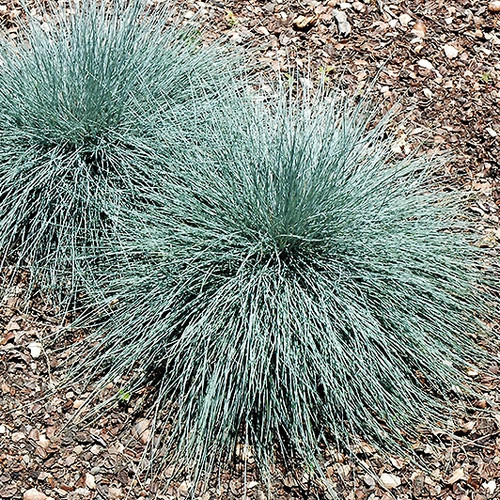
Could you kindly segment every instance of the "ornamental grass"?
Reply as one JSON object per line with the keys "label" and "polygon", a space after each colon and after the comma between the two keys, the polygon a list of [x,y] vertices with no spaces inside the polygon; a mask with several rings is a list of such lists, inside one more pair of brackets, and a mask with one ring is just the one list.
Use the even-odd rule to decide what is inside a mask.
{"label": "ornamental grass", "polygon": [[144,2],[119,0],[110,3],[86,0],[57,5],[42,11],[40,17],[29,12],[16,41],[5,39],[0,42],[0,223],[0,261],[29,267],[36,283],[50,288],[73,288],[82,251],[98,247],[101,236],[108,231],[110,207],[119,205],[124,198],[135,198],[148,183],[155,165],[153,152],[159,135],[163,138],[164,165],[188,153],[196,111],[213,104],[223,96],[236,74],[235,57],[221,54],[222,47],[202,45],[198,31],[180,25],[167,8],[149,9]]}
{"label": "ornamental grass", "polygon": [[407,452],[419,429],[442,425],[453,413],[451,401],[457,391],[471,395],[475,389],[465,370],[488,356],[473,341],[489,333],[486,323],[498,308],[498,266],[486,250],[475,245],[479,237],[464,208],[465,196],[441,185],[438,175],[444,160],[423,154],[404,157],[393,152],[394,137],[389,118],[376,121],[377,112],[365,103],[323,94],[314,98],[292,99],[286,97],[213,109],[200,132],[200,147],[167,174],[158,177],[140,205],[117,212],[115,231],[102,240],[103,261],[90,280],[90,295],[103,306],[94,332],[85,340],[85,357],[79,355],[72,375],[104,383],[121,381],[120,394],[135,395],[154,380],[155,388],[144,411],[153,418],[162,444],[153,439],[151,447],[164,458],[154,463],[176,464],[179,471],[192,471],[196,478],[233,458],[246,445],[264,472],[278,456],[295,461],[318,473],[326,449],[351,449],[362,440],[387,451]]}

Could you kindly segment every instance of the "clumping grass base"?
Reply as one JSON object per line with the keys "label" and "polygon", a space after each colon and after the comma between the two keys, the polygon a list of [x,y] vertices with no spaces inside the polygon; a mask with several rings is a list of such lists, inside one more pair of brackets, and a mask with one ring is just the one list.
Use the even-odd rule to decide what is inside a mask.
{"label": "clumping grass base", "polygon": [[78,258],[84,247],[94,247],[109,223],[110,205],[116,206],[123,196],[134,196],[147,184],[155,164],[154,145],[160,135],[169,146],[168,154],[173,158],[185,155],[189,127],[195,127],[194,113],[217,100],[226,90],[234,75],[234,58],[223,56],[217,47],[203,47],[196,31],[175,25],[168,10],[159,7],[151,13],[141,1],[117,0],[111,3],[87,0],[58,6],[43,13],[43,22],[30,15],[22,27],[18,41],[3,40],[0,44],[0,220],[0,259],[29,265],[35,277],[49,287],[72,283]]}
{"label": "clumping grass base", "polygon": [[233,456],[238,443],[247,443],[264,470],[278,451],[284,457],[298,456],[306,466],[318,469],[322,445],[347,447],[360,438],[387,450],[407,447],[419,426],[433,425],[446,419],[446,400],[456,386],[467,392],[466,368],[483,356],[470,339],[488,330],[481,320],[500,304],[491,291],[496,271],[484,250],[473,244],[478,239],[472,223],[463,215],[460,195],[442,191],[432,179],[442,161],[425,156],[400,159],[391,150],[393,139],[384,120],[374,125],[374,114],[364,105],[327,97],[293,104],[286,98],[270,104],[255,103],[251,110],[214,110],[212,126],[204,129],[205,152],[158,181],[158,189],[152,191],[147,205],[121,213],[115,234],[104,243],[107,261],[93,286],[111,307],[111,314],[88,339],[88,357],[78,360],[77,372],[105,381],[128,380],[124,390],[133,394],[154,376],[159,385],[150,411],[165,429],[164,441],[167,460],[199,472]]}

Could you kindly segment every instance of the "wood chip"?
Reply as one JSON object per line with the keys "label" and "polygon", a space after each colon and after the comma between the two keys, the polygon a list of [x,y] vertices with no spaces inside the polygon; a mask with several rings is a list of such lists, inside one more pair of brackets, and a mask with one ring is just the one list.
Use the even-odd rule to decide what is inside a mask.
{"label": "wood chip", "polygon": [[14,320],[10,320],[8,324],[6,325],[5,329],[7,332],[12,331],[18,331],[21,329],[18,323]]}
{"label": "wood chip", "polygon": [[347,19],[347,15],[342,11],[334,9],[333,11],[333,15],[337,23],[338,29],[340,34],[344,36],[348,36],[351,32],[352,29],[350,24]]}
{"label": "wood chip", "polygon": [[446,482],[449,484],[453,484],[465,478],[465,474],[463,468],[457,468],[452,475]]}
{"label": "wood chip", "polygon": [[412,33],[423,39],[426,35],[427,29],[425,25],[422,21],[417,21],[414,25],[411,31],[411,33]]}
{"label": "wood chip", "polygon": [[294,20],[293,24],[296,29],[303,31],[310,29],[315,23],[317,19],[317,15],[311,16],[304,16],[300,15]]}
{"label": "wood chip", "polygon": [[7,332],[0,342],[0,346],[7,344],[9,341],[15,338],[15,334],[11,331],[9,332]]}
{"label": "wood chip", "polygon": [[111,487],[110,487],[108,491],[108,496],[109,500],[117,500],[123,497],[123,492],[121,488]]}
{"label": "wood chip", "polygon": [[21,432],[14,432],[11,437],[12,441],[16,443],[26,438],[25,434]]}
{"label": "wood chip", "polygon": [[145,445],[149,440],[151,432],[149,428],[150,421],[147,419],[140,419],[134,426],[131,431],[133,437]]}

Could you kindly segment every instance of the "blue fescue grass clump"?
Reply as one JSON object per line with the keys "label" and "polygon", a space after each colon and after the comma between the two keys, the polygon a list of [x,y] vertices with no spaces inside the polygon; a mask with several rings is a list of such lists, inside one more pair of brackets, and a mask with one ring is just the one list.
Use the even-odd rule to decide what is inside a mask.
{"label": "blue fescue grass clump", "polygon": [[155,164],[153,154],[159,130],[169,146],[168,154],[173,158],[184,155],[189,148],[189,127],[194,127],[194,113],[221,97],[235,73],[234,58],[228,57],[215,47],[203,47],[197,31],[177,25],[167,9],[159,7],[152,12],[142,1],[117,0],[111,3],[86,0],[58,6],[43,12],[45,22],[30,16],[21,28],[18,41],[2,40],[0,47],[0,258],[30,265],[37,277],[50,286],[61,285],[61,272],[70,280],[81,248],[93,247],[109,224],[108,207],[117,203],[116,193],[135,195],[148,181]]}
{"label": "blue fescue grass clump", "polygon": [[107,260],[94,285],[110,308],[110,315],[88,339],[87,357],[78,356],[77,372],[101,376],[104,382],[122,380],[131,395],[154,377],[159,385],[150,408],[158,427],[164,426],[165,457],[179,465],[201,471],[233,456],[238,444],[246,444],[264,469],[277,452],[287,458],[298,455],[307,466],[316,467],[323,446],[351,446],[358,438],[392,451],[409,445],[419,425],[432,425],[446,418],[446,400],[455,387],[467,391],[466,369],[483,356],[470,338],[488,330],[480,319],[490,315],[499,302],[491,292],[495,277],[487,254],[477,246],[473,224],[464,217],[459,195],[441,191],[433,178],[441,161],[425,156],[398,159],[391,149],[393,142],[387,120],[376,122],[374,112],[364,104],[355,105],[344,99],[323,97],[294,103],[285,98],[270,104],[255,103],[252,109],[214,111],[212,125],[205,128],[203,139],[209,146],[170,175],[158,180],[158,188],[151,192],[147,205],[121,213],[115,234],[103,244]]}

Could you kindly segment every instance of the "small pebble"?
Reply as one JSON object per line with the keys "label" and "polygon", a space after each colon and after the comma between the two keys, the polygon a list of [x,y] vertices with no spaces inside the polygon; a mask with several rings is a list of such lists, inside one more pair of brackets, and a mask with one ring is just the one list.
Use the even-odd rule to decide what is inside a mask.
{"label": "small pebble", "polygon": [[371,489],[372,488],[375,486],[375,481],[373,477],[370,474],[366,473],[363,479],[367,487]]}
{"label": "small pebble", "polygon": [[90,451],[93,455],[97,455],[101,452],[102,448],[102,447],[98,445],[93,445],[90,449]]}
{"label": "small pebble", "polygon": [[488,8],[490,12],[496,13],[500,12],[500,1],[498,0],[496,0],[489,3]]}
{"label": "small pebble", "polygon": [[425,59],[422,59],[418,61],[418,65],[423,68],[431,70],[432,68],[433,70],[433,66],[431,62]]}
{"label": "small pebble", "polygon": [[406,14],[401,14],[399,17],[399,21],[403,27],[404,27],[408,26],[409,22],[411,22],[412,19],[410,15]]}
{"label": "small pebble", "polygon": [[86,487],[92,490],[95,489],[96,485],[95,479],[93,475],[89,473],[86,473],[85,478],[85,483]]}
{"label": "small pebble", "polygon": [[30,350],[31,357],[35,359],[39,357],[41,353],[41,349],[42,347],[40,343],[38,342],[33,342],[29,344],[28,347]]}
{"label": "small pebble", "polygon": [[444,51],[447,57],[450,59],[456,58],[458,55],[458,51],[454,46],[450,45],[446,45],[442,48],[444,48]]}
{"label": "small pebble", "polygon": [[47,500],[48,498],[44,493],[40,492],[34,488],[33,488],[24,492],[23,496],[23,500]]}

